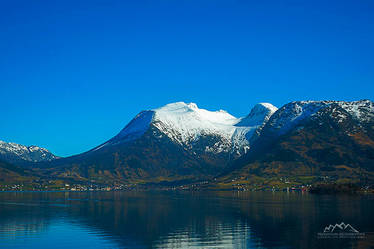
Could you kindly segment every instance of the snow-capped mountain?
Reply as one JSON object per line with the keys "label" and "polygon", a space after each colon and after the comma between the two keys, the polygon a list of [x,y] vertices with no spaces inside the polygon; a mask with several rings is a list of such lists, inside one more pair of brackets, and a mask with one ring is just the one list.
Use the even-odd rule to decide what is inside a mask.
{"label": "snow-capped mountain", "polygon": [[0,158],[1,158],[6,161],[14,163],[24,161],[33,162],[50,161],[58,158],[50,152],[47,149],[36,146],[27,146],[15,143],[9,143],[2,141],[0,141]]}
{"label": "snow-capped mountain", "polygon": [[326,111],[331,114],[331,117],[334,118],[337,123],[341,123],[348,118],[350,118],[355,121],[357,126],[374,121],[374,104],[369,100],[361,100],[359,101],[346,102],[342,101],[297,101],[286,104],[273,115],[266,124],[264,131],[270,132],[273,135],[282,135],[291,130],[302,122],[309,119],[318,119],[318,117]]}
{"label": "snow-capped mountain", "polygon": [[[347,102],[339,101],[296,101],[285,105],[274,113],[262,129],[257,140],[252,145],[251,153],[247,156],[241,158],[240,163],[237,167],[238,172],[232,172],[231,178],[235,178],[239,175],[249,179],[255,174],[260,177],[294,177],[305,176],[317,179],[322,176],[334,179],[343,179],[350,181],[374,182],[374,127],[374,103],[368,100]],[[251,176],[248,172],[253,172]]]}
{"label": "snow-capped mountain", "polygon": [[187,149],[193,149],[197,142],[203,137],[205,138],[211,136],[219,139],[214,142],[203,149],[207,152],[217,153],[226,152],[234,152],[239,155],[249,149],[251,139],[255,131],[262,128],[277,108],[268,103],[261,103],[256,105],[247,117],[241,118],[236,118],[227,112],[222,110],[216,111],[210,111],[200,108],[194,103],[177,102],[169,104],[159,108],[139,113],[117,136],[95,149],[95,151],[107,146],[130,141],[141,137],[151,126],[157,129],[161,134],[158,136],[165,136]]}
{"label": "snow-capped mountain", "polygon": [[237,118],[223,110],[211,111],[199,108],[195,103],[176,102],[158,108],[141,112],[132,120],[115,137],[87,152],[76,156],[55,161],[48,165],[54,165],[50,173],[63,177],[67,176],[74,177],[79,176],[83,178],[112,179],[163,179],[205,179],[220,172],[234,160],[250,150],[253,134],[262,128],[276,108],[270,104],[258,104],[247,117]]}

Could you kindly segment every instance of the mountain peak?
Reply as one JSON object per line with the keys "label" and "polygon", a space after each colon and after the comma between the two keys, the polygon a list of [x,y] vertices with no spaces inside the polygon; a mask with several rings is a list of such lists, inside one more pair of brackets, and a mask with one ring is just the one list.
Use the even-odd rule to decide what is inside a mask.
{"label": "mountain peak", "polygon": [[260,103],[256,104],[254,108],[258,107],[256,106],[261,106],[265,108],[273,111],[274,113],[278,108],[273,105],[270,103],[262,102],[264,103]]}
{"label": "mountain peak", "polygon": [[198,109],[198,107],[196,103],[192,103],[192,102],[186,105],[192,109]]}
{"label": "mountain peak", "polygon": [[191,103],[187,104],[183,102],[178,102],[176,103],[172,103],[153,110],[155,114],[154,117],[154,125],[161,131],[179,143],[185,143],[190,140],[194,140],[204,134],[212,134],[212,133],[221,135],[225,137],[230,138],[234,130],[233,126],[238,120],[237,118],[226,112],[221,110],[217,111],[209,111],[204,109],[200,109],[195,103]]}
{"label": "mountain peak", "polygon": [[263,124],[278,110],[278,108],[269,103],[257,103],[251,110],[250,114],[247,116],[241,119],[236,125],[237,126],[259,126]]}
{"label": "mountain peak", "polygon": [[212,122],[218,122],[233,123],[237,118],[222,110],[216,111],[209,111],[205,109],[198,108],[197,104],[194,103],[176,102],[175,103],[171,103],[161,107],[151,110],[155,112],[155,120],[170,119],[175,119],[178,115],[179,119],[182,115],[192,116],[201,120],[208,120]]}
{"label": "mountain peak", "polygon": [[172,111],[185,108],[190,109],[198,109],[197,105],[194,103],[186,103],[182,101],[177,102],[169,103],[163,106],[162,106],[151,110],[154,111],[161,110],[165,110]]}

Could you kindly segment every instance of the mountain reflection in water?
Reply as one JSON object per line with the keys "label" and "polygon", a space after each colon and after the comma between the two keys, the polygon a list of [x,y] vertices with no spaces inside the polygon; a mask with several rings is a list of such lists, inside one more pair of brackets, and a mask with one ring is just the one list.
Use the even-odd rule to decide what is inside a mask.
{"label": "mountain reflection in water", "polygon": [[[351,196],[320,196],[298,193],[244,192],[194,192],[190,193],[176,192],[2,192],[0,196],[0,248],[177,248],[340,248],[369,248],[374,246],[373,236],[374,228],[374,199],[373,195]],[[316,236],[325,226],[342,222],[348,223],[365,235],[364,239],[321,239]]]}

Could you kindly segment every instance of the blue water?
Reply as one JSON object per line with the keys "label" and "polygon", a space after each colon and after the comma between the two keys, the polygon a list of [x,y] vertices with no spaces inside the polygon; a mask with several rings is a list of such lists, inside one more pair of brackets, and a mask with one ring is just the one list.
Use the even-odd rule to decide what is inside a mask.
{"label": "blue water", "polygon": [[[176,192],[0,192],[0,248],[207,248],[368,248],[374,248],[374,197],[370,195],[340,196],[320,196],[298,193],[244,192],[196,192],[192,193]],[[361,232],[366,234],[363,238],[345,239],[336,238],[322,239],[317,236],[327,225],[341,222],[348,223]]]}

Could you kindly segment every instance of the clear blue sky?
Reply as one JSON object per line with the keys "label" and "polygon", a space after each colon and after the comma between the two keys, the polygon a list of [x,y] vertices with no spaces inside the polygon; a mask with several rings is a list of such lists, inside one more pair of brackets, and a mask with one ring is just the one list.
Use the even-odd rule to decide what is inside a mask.
{"label": "clear blue sky", "polygon": [[196,102],[199,106],[210,110],[223,109],[236,116],[245,116],[256,102],[270,102],[279,107],[292,100],[321,99],[346,100],[373,99],[374,91],[374,0],[332,1],[294,1],[195,0],[77,1],[1,0],[0,5],[0,84],[1,106],[0,139],[29,145],[34,144],[42,146],[61,156],[65,156],[83,152],[107,140],[118,132],[141,110],[155,108],[174,101]]}

